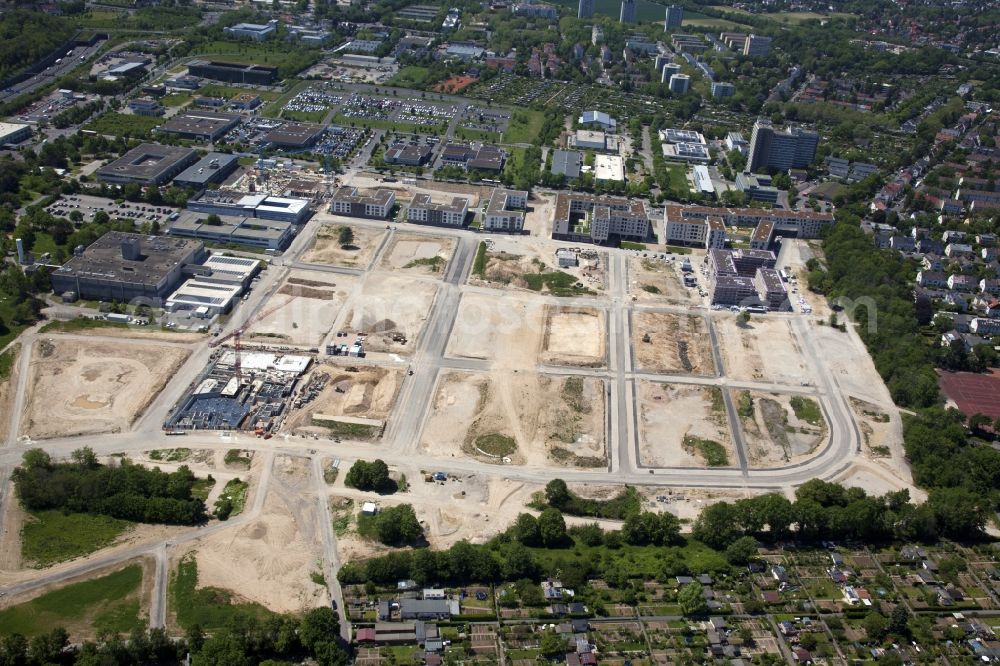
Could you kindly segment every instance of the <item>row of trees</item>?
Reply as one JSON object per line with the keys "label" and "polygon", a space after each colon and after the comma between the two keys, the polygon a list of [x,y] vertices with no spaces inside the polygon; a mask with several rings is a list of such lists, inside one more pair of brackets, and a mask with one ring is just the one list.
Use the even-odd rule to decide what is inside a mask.
{"label": "row of trees", "polygon": [[[395,490],[396,486],[395,482],[390,478],[389,469],[386,463],[381,458],[370,462],[363,460],[359,460],[354,463],[345,477],[345,485],[362,491],[391,492]],[[343,242],[341,235],[341,245],[348,244],[352,241]],[[351,229],[348,227],[341,227],[341,229]]]}
{"label": "row of trees", "polygon": [[692,537],[716,549],[726,549],[744,537],[773,541],[791,537],[808,541],[823,539],[856,539],[866,543],[882,543],[898,540],[934,541],[940,536],[966,540],[980,537],[990,514],[990,501],[963,488],[943,488],[932,490],[927,502],[918,505],[910,502],[908,491],[904,490],[871,497],[862,488],[845,488],[837,484],[814,479],[798,487],[794,503],[779,493],[715,504],[704,508],[693,526]]}
{"label": "row of trees", "polygon": [[85,448],[73,452],[71,462],[54,463],[48,454],[40,449],[33,449],[25,453],[23,464],[14,471],[13,478],[17,495],[26,509],[33,511],[52,509],[92,513],[141,522],[193,525],[206,520],[206,509],[203,501],[191,496],[195,476],[186,465],[174,472],[168,473],[123,461],[120,466],[107,466],[99,464],[92,450]]}
{"label": "row of trees", "polygon": [[[58,627],[30,639],[18,634],[12,634],[0,640],[0,664],[15,666],[95,666],[111,664],[118,666],[138,666],[148,664],[175,664],[188,663],[200,666],[223,664],[230,666],[253,666],[263,663],[299,663],[312,660],[320,666],[341,666],[347,663],[349,655],[339,643],[340,621],[332,609],[324,607],[308,611],[300,618],[278,615],[261,618],[248,614],[236,613],[226,627],[208,636],[198,627],[191,628],[183,639],[171,639],[163,628],[135,629],[126,637],[108,633],[100,634],[96,642],[90,641],[71,645],[67,631]],[[192,661],[185,661],[189,653]]]}

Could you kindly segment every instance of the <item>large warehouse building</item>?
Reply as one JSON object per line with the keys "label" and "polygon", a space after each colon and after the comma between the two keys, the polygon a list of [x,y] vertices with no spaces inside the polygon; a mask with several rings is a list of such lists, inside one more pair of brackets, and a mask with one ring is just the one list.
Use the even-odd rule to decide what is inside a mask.
{"label": "large warehouse building", "polygon": [[173,117],[156,130],[181,138],[209,142],[217,141],[238,124],[241,118],[240,114],[218,113],[203,111],[197,111]]}
{"label": "large warehouse building", "polygon": [[86,248],[77,250],[74,257],[53,272],[51,278],[53,289],[58,295],[70,292],[83,299],[128,302],[136,298],[162,299],[172,292],[182,280],[185,266],[202,262],[206,254],[203,243],[195,240],[150,236],[124,232],[110,231]]}
{"label": "large warehouse building", "polygon": [[149,143],[144,143],[129,151],[120,158],[100,168],[96,172],[98,179],[104,182],[115,184],[136,183],[143,186],[154,185],[163,185],[186,168],[199,160],[195,149]]}
{"label": "large warehouse building", "polygon": [[278,69],[272,66],[254,65],[248,65],[219,61],[192,60],[188,66],[189,76],[199,77],[231,83],[259,85],[271,85],[278,79]]}
{"label": "large warehouse building", "polygon": [[206,190],[201,197],[188,201],[187,209],[201,213],[255,218],[265,220],[274,220],[300,224],[305,223],[312,214],[310,202],[304,199],[271,196],[264,194],[248,194],[218,190]]}

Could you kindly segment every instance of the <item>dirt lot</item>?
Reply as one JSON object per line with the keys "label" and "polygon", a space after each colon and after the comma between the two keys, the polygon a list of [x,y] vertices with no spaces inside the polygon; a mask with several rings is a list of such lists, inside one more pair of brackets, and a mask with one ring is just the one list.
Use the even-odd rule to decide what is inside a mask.
{"label": "dirt lot", "polygon": [[886,410],[893,409],[893,404],[889,392],[877,371],[871,358],[857,334],[849,328],[845,333],[827,326],[809,324],[808,331],[813,337],[815,348],[823,351],[821,362],[827,365],[845,394],[857,397],[880,406]]}
{"label": "dirt lot", "polygon": [[231,590],[248,599],[281,613],[295,613],[329,603],[327,589],[310,581],[310,574],[318,570],[316,562],[322,551],[315,499],[309,492],[312,488],[309,464],[305,459],[280,456],[275,461],[270,487],[259,518],[246,525],[216,533],[198,542],[196,549],[200,587],[211,586]]}
{"label": "dirt lot", "polygon": [[725,367],[725,374],[732,378],[747,380],[760,380],[793,385],[798,385],[804,382],[813,383],[815,378],[797,336],[793,333],[790,319],[762,316],[753,316],[748,324],[741,326],[737,323],[735,315],[728,313],[714,313],[712,321],[716,329]]}
{"label": "dirt lot", "polygon": [[82,342],[54,337],[38,339],[32,354],[23,433],[35,439],[122,431],[128,428],[173,375],[189,354],[188,350],[176,347],[105,341]]}
{"label": "dirt lot", "polygon": [[[444,482],[429,482],[419,479],[411,479],[410,489],[403,496],[378,498],[379,505],[385,508],[400,503],[410,503],[423,526],[429,545],[436,549],[446,549],[461,539],[473,543],[484,543],[510,526],[538,487],[511,480],[495,478],[488,480],[476,475],[451,476]],[[331,497],[331,508],[335,517],[348,514],[352,516],[349,525],[337,535],[338,554],[345,563],[389,552],[394,549],[359,537],[356,528],[356,518],[360,508],[359,497],[347,489],[343,495],[338,494]]]}
{"label": "dirt lot", "polygon": [[456,357],[494,360],[495,369],[534,369],[538,358],[546,306],[536,300],[516,294],[510,294],[499,300],[492,294],[467,291],[462,296],[446,355]]}
{"label": "dirt lot", "polygon": [[695,386],[656,383],[643,381],[636,384],[639,403],[640,458],[644,465],[659,467],[706,467],[705,456],[693,444],[691,438],[719,443],[725,452],[726,465],[735,465],[736,458],[722,400],[721,390],[716,387]]}
{"label": "dirt lot", "polygon": [[[332,223],[322,226],[316,236],[314,244],[302,257],[303,263],[313,263],[362,268],[367,267],[386,233],[384,229],[377,229],[366,226],[336,223]],[[340,226],[347,226],[351,228],[354,234],[354,242],[349,246],[343,249],[338,240],[338,230]]]}
{"label": "dirt lot", "polygon": [[360,366],[358,372],[350,372],[345,365],[337,364],[331,361],[316,368],[303,385],[324,375],[329,379],[317,398],[294,411],[284,427],[295,434],[326,434],[326,428],[311,425],[313,414],[356,417],[383,420],[388,418],[403,377],[403,371],[375,366]]}
{"label": "dirt lot", "polygon": [[606,321],[604,312],[591,308],[576,308],[548,307],[545,312],[545,324],[540,362],[557,365],[569,365],[587,367],[600,367],[606,365]]}
{"label": "dirt lot", "polygon": [[[760,468],[779,467],[799,462],[813,455],[822,444],[828,431],[824,420],[813,424],[797,418],[791,403],[793,396],[785,394],[736,391],[732,397],[739,411],[741,424],[751,466]],[[805,398],[817,404],[815,398]]]}
{"label": "dirt lot", "polygon": [[[516,415],[512,405],[498,397],[495,377],[458,372],[449,372],[440,374],[433,404],[433,409],[426,421],[421,440],[422,448],[435,455],[446,456],[469,455],[486,461],[500,463],[505,456],[513,462],[523,462],[523,454],[516,445],[514,426]],[[498,448],[502,453],[488,454],[475,446],[479,437],[489,435],[503,437],[515,441],[513,450]]]}
{"label": "dirt lot", "polygon": [[332,326],[337,315],[357,281],[354,277],[313,271],[293,270],[278,291],[265,305],[266,316],[251,326],[247,340],[262,338],[286,343],[313,347],[319,345]]}
{"label": "dirt lot", "polygon": [[[715,376],[715,367],[705,320],[702,316],[637,310],[633,312],[631,329],[636,368],[645,371]],[[645,335],[649,336],[649,342],[644,341]]]}
{"label": "dirt lot", "polygon": [[380,264],[390,270],[441,277],[444,275],[447,263],[452,254],[454,247],[454,241],[449,238],[396,233]]}
{"label": "dirt lot", "polygon": [[[349,332],[367,334],[365,351],[410,354],[416,339],[423,326],[432,305],[437,285],[429,281],[415,281],[404,276],[381,273],[369,274],[362,291],[354,301],[356,307],[346,316],[344,328]],[[392,339],[397,335],[405,338],[406,342]]]}
{"label": "dirt lot", "polygon": [[502,401],[513,406],[518,418],[513,423],[516,438],[528,465],[543,465],[555,463],[568,466],[591,467],[603,467],[607,465],[605,402],[605,385],[602,379],[578,377],[558,377],[525,373],[498,377],[497,386]]}
{"label": "dirt lot", "polygon": [[628,265],[629,278],[628,293],[640,302],[649,301],[672,304],[685,305],[699,302],[697,289],[684,287],[677,260],[672,262],[639,257],[630,257]]}
{"label": "dirt lot", "polygon": [[[528,283],[523,276],[527,274],[562,272],[573,276],[585,289],[600,292],[607,288],[607,272],[608,256],[606,252],[599,252],[589,248],[580,248],[579,265],[575,267],[559,267],[555,255],[556,245],[542,238],[523,236],[496,236],[488,239],[487,263],[483,276],[470,275],[470,283],[494,287],[508,287],[528,290]],[[548,291],[543,287],[542,292]]]}

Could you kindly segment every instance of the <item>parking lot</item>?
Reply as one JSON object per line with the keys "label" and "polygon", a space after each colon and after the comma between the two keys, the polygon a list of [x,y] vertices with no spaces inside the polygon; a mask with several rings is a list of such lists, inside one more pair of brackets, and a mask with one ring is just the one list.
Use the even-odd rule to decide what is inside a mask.
{"label": "parking lot", "polygon": [[163,226],[168,222],[169,218],[177,210],[163,205],[155,206],[143,203],[123,202],[119,204],[110,199],[88,195],[68,195],[62,197],[45,209],[51,214],[58,217],[70,218],[74,211],[78,211],[82,215],[81,222],[93,222],[96,212],[101,211],[106,212],[112,220],[123,219],[131,219],[137,227],[145,223],[156,222]]}

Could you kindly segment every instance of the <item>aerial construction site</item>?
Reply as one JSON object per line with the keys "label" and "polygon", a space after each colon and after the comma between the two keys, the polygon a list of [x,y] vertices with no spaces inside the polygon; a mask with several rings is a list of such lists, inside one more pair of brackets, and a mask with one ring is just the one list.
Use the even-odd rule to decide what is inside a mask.
{"label": "aerial construction site", "polygon": [[[860,340],[795,311],[750,316],[712,307],[683,277],[702,270],[705,252],[679,256],[654,247],[641,251],[589,247],[527,235],[504,235],[319,213],[300,228],[281,256],[260,256],[261,272],[233,309],[193,333],[134,326],[93,328],[84,336],[66,330],[23,335],[13,371],[18,388],[0,392],[11,445],[41,442],[58,456],[88,445],[104,461],[124,458],[170,471],[186,464],[206,485],[206,504],[239,496],[241,514],[199,530],[132,526],[93,554],[39,566],[12,546],[0,560],[0,585],[20,600],[39,594],[73,577],[85,578],[137,560],[163,582],[182,567],[197,566],[199,586],[235,591],[244,599],[280,612],[307,609],[339,593],[335,572],[342,563],[387,551],[355,527],[370,497],[345,485],[342,471],[358,460],[383,459],[401,492],[376,499],[381,508],[410,503],[431,547],[483,540],[506,529],[552,477],[564,478],[576,492],[605,497],[626,483],[635,488],[644,508],[690,518],[707,502],[793,487],[811,478],[864,479],[867,486],[914,489],[900,455],[900,419]],[[176,618],[151,600],[166,592],[149,588],[141,611],[152,623],[176,627]],[[18,535],[29,519],[10,501],[3,504],[6,533]],[[2,454],[5,465],[17,465],[22,446]]]}

